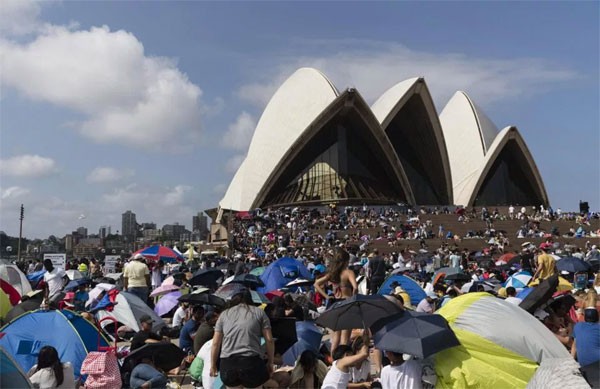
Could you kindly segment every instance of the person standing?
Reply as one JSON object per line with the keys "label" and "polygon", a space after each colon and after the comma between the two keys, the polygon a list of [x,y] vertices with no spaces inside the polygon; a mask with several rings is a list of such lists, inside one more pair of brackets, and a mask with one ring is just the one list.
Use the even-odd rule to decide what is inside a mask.
{"label": "person standing", "polygon": [[386,350],[386,355],[390,361],[390,365],[386,366],[382,369],[380,382],[381,382],[382,389],[422,389],[422,369],[420,364],[418,361],[412,360],[404,361],[403,354],[387,351]]}
{"label": "person standing", "polygon": [[143,262],[144,258],[141,254],[136,254],[131,262],[125,266],[123,274],[124,289],[140,298],[140,299],[146,303],[148,298],[148,293],[150,282],[150,273],[147,265]]}
{"label": "person standing", "polygon": [[[211,368],[210,375],[215,378],[220,370],[221,381],[228,387],[236,387],[241,386],[251,388],[258,387],[268,381],[273,371],[274,355],[274,342],[269,319],[263,310],[253,305],[250,291],[244,290],[232,297],[232,306],[221,313],[216,323],[211,352]],[[266,342],[267,358],[266,365],[264,360],[260,339],[262,335]],[[220,367],[216,368],[219,361]]]}
{"label": "person standing", "polygon": [[152,288],[153,290],[161,286],[162,282],[164,263],[162,260],[159,260],[155,266],[153,268],[151,274],[151,280]]}
{"label": "person standing", "polygon": [[[357,293],[358,289],[354,272],[348,268],[349,260],[349,255],[345,250],[338,248],[335,258],[332,262],[331,270],[322,277],[316,280],[314,285],[317,292],[327,300],[328,307],[334,303],[351,297]],[[332,352],[341,344],[349,344],[351,330],[343,330],[341,331],[334,331],[331,338]],[[333,297],[327,294],[324,288],[328,282],[333,290]]]}
{"label": "person standing", "polygon": [[56,309],[58,303],[63,299],[65,295],[62,291],[64,287],[70,280],[63,269],[59,267],[55,267],[50,259],[45,259],[43,263],[46,272],[43,277],[45,283],[44,292],[44,299],[41,306],[48,305]]}
{"label": "person standing", "polygon": [[556,273],[555,258],[548,254],[548,249],[546,245],[541,245],[540,249],[540,253],[537,258],[537,264],[536,271],[531,281],[538,279],[541,281],[550,277]]}
{"label": "person standing", "polygon": [[369,270],[370,280],[369,284],[370,294],[376,294],[382,284],[385,280],[386,274],[386,265],[384,260],[379,254],[378,250],[374,249],[372,253],[369,257],[369,261],[368,266]]}

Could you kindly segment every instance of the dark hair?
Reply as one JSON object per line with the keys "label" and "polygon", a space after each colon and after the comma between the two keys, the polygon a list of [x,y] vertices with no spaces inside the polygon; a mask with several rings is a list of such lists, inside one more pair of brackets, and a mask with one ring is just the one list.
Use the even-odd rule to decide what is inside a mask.
{"label": "dark hair", "polygon": [[41,369],[50,367],[53,370],[56,381],[56,386],[60,386],[64,380],[63,367],[60,361],[57,350],[51,346],[44,346],[40,351],[38,356],[37,369],[38,372]]}
{"label": "dark hair", "polygon": [[516,294],[516,289],[514,287],[510,286],[506,288],[506,292],[508,296],[515,296]]}
{"label": "dark hair", "polygon": [[232,297],[230,301],[229,308],[233,307],[240,304],[252,305],[253,303],[251,294],[249,290],[248,289],[244,289]]}
{"label": "dark hair", "polygon": [[334,361],[338,360],[342,358],[348,353],[352,353],[352,347],[348,345],[338,345],[338,346],[334,351],[332,356]]}
{"label": "dark hair", "polygon": [[317,355],[311,350],[305,350],[300,356],[298,361],[302,368],[306,371],[310,372],[314,371],[317,365],[317,360],[318,362]]}
{"label": "dark hair", "polygon": [[596,308],[586,308],[584,311],[584,318],[585,322],[597,323],[599,320],[599,316],[598,312]]}
{"label": "dark hair", "polygon": [[335,253],[335,257],[332,264],[330,279],[332,282],[337,283],[341,282],[341,275],[342,271],[346,268],[350,259],[348,252],[340,248],[338,248]]}
{"label": "dark hair", "polygon": [[45,259],[43,262],[43,266],[45,267],[48,272],[50,272],[54,270],[54,267],[52,261],[49,259]]}

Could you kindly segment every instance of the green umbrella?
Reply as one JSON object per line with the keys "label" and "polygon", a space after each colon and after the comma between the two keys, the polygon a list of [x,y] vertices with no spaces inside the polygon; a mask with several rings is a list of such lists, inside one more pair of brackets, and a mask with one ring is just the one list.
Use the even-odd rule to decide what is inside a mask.
{"label": "green umbrella", "polygon": [[265,267],[257,267],[253,269],[248,273],[257,276],[261,276],[264,272],[265,271]]}

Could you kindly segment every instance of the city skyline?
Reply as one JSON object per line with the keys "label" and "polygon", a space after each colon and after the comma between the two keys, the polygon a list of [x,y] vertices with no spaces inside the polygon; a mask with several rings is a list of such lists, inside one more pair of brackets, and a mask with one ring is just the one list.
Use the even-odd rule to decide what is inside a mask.
{"label": "city skyline", "polygon": [[311,66],[323,70],[339,88],[357,87],[370,105],[390,85],[415,76],[426,77],[438,114],[456,90],[465,90],[500,128],[517,124],[537,164],[554,208],[577,210],[579,200],[588,201],[593,211],[600,207],[599,118],[599,4],[595,2],[506,3],[441,2],[343,3],[296,3],[144,2],[43,2],[6,0],[0,3],[0,52],[2,56],[0,120],[0,230],[18,237],[20,203],[25,205],[24,237],[65,236],[83,223],[89,231],[121,224],[121,213],[130,208],[140,220],[165,224],[183,220],[217,205],[246,151],[261,113],[276,87],[298,67]]}

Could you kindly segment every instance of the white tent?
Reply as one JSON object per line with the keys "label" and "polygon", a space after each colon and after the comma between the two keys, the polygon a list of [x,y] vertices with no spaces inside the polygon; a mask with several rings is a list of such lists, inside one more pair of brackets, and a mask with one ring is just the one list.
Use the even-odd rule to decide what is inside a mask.
{"label": "white tent", "polygon": [[177,246],[174,246],[173,249],[173,251],[180,255],[183,255],[181,251],[179,250]]}
{"label": "white tent", "polygon": [[0,278],[1,278],[13,286],[20,294],[22,296],[32,291],[31,285],[28,280],[24,273],[15,265],[3,260],[0,264]]}
{"label": "white tent", "polygon": [[192,255],[194,259],[199,257],[199,253],[195,251],[193,247],[191,247],[184,253],[182,253],[182,257],[183,256],[186,258],[190,258],[190,255]]}
{"label": "white tent", "polygon": [[[144,302],[139,297],[127,292],[120,292],[117,296],[113,311],[109,312],[104,310],[98,311],[96,315],[99,320],[105,317],[112,316],[120,323],[129,327],[137,332],[140,330],[139,321],[140,317],[144,315],[149,315],[154,321],[152,329],[154,332],[158,332],[165,324],[163,320]],[[103,326],[111,323],[108,321],[102,322]]]}

